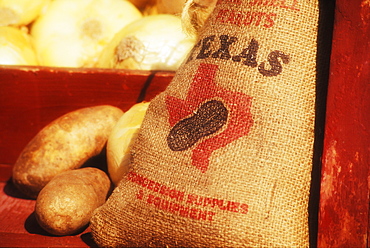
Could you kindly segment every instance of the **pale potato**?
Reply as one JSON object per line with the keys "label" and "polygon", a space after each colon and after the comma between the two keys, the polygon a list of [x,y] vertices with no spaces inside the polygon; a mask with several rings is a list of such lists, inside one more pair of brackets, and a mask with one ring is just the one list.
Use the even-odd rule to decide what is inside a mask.
{"label": "pale potato", "polygon": [[81,231],[86,228],[95,209],[103,204],[107,199],[111,183],[107,174],[100,169],[89,167],[78,169],[64,172],[54,177],[40,192],[37,198],[35,208],[35,215],[38,222],[42,228],[51,234],[61,236],[74,234]]}
{"label": "pale potato", "polygon": [[66,114],[58,118],[42,129],[27,145],[21,153],[16,162],[13,168],[13,182],[17,188],[28,196],[35,199],[40,191],[53,177],[62,172],[78,168],[80,167],[90,158],[101,153],[113,128],[124,112],[119,108],[107,105],[98,106],[83,108]]}

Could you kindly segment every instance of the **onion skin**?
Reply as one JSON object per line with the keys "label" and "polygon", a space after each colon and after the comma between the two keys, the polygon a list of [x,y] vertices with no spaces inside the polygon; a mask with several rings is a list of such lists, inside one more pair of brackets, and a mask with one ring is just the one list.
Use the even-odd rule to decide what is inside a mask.
{"label": "onion skin", "polygon": [[104,68],[128,69],[137,70],[165,70],[176,71],[188,54],[195,43],[195,39],[189,36],[183,32],[181,18],[170,14],[160,14],[147,16],[133,22],[122,29],[103,50],[95,67]]}
{"label": "onion skin", "polygon": [[127,111],[121,117],[113,128],[108,139],[107,144],[107,156],[108,172],[111,179],[114,184],[117,186],[122,177],[128,170],[131,156],[130,149],[139,131],[146,112],[150,102],[141,102],[143,103],[138,103],[133,106]]}
{"label": "onion skin", "polygon": [[2,26],[4,27],[0,27],[0,65],[29,65],[36,66],[39,64],[36,55],[32,42],[32,37],[22,30],[14,27],[6,26]]}
{"label": "onion skin", "polygon": [[38,17],[47,7],[51,0],[0,0],[0,26],[14,26],[18,27],[28,25]]}
{"label": "onion skin", "polygon": [[141,13],[130,1],[114,0],[64,0],[62,1],[52,1],[48,8],[35,22],[31,28],[31,34],[34,38],[35,42],[35,48],[41,65],[45,66],[68,67],[80,68],[81,67],[91,67],[95,64],[100,53],[105,46],[109,43],[116,33],[129,23],[142,17]]}

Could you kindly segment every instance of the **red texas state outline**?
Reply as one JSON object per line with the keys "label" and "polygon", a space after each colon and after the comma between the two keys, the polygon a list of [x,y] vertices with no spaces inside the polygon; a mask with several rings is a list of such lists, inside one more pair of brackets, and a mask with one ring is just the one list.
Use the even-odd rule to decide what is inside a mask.
{"label": "red texas state outline", "polygon": [[191,115],[195,110],[199,108],[199,105],[207,100],[216,98],[222,100],[226,106],[229,112],[228,119],[226,126],[221,133],[198,141],[192,151],[192,165],[199,169],[203,174],[207,171],[209,164],[209,158],[214,151],[226,145],[239,138],[248,134],[254,122],[250,111],[252,99],[253,98],[241,92],[234,92],[223,88],[217,85],[215,81],[215,77],[218,70],[218,66],[213,64],[201,63],[194,77],[185,100],[168,95],[167,94],[165,102],[169,115],[169,123],[172,128],[180,120]]}

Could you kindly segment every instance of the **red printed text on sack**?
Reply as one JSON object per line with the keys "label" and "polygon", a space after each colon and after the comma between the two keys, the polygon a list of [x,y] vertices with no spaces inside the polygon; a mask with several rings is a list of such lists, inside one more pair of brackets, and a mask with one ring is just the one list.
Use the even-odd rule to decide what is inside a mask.
{"label": "red printed text on sack", "polygon": [[[254,6],[268,6],[275,7],[292,10],[295,11],[299,11],[298,0],[250,0],[249,5]],[[236,4],[238,5],[242,4],[242,0],[219,0],[218,3],[221,4]]]}
{"label": "red printed text on sack", "polygon": [[[255,11],[257,10],[244,11],[237,9],[229,8],[221,8],[218,12],[216,16],[216,22],[221,23],[225,23],[240,26],[238,27],[247,26],[251,26],[269,28],[273,27],[276,23],[277,15],[275,12],[271,12],[275,9],[268,10],[266,7],[271,7],[285,9],[293,11],[299,11],[298,2],[297,0],[292,0],[288,1],[284,0],[253,0],[249,2],[249,6],[262,6],[264,11]],[[221,3],[240,5],[242,1],[234,0],[220,0],[220,4]]]}
{"label": "red printed text on sack", "polygon": [[[132,171],[127,176],[128,180],[142,187],[136,194],[136,198],[158,209],[173,213],[180,216],[198,220],[213,221],[216,214],[216,210],[244,214],[248,214],[248,205],[240,202],[209,197],[200,196],[196,194],[186,193],[149,179]],[[148,191],[152,193],[144,192]]]}
{"label": "red printed text on sack", "polygon": [[298,6],[298,0],[252,0],[250,3],[250,5],[263,6],[268,6],[277,7],[281,8],[295,11],[299,11],[300,10]]}
{"label": "red printed text on sack", "polygon": [[221,9],[218,13],[216,19],[217,22],[222,23],[226,23],[235,25],[240,26],[262,26],[266,28],[268,28],[272,27],[275,23],[276,13],[258,12],[248,12],[236,10],[228,9]]}

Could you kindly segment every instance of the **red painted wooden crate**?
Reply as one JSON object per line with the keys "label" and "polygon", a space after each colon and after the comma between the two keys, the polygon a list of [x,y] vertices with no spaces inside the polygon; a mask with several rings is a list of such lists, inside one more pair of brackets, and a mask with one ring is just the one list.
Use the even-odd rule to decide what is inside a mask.
{"label": "red painted wooden crate", "polygon": [[24,198],[13,186],[10,180],[13,165],[21,151],[25,146],[39,130],[56,118],[68,112],[84,107],[105,104],[116,106],[125,111],[137,102],[150,101],[155,95],[164,90],[173,77],[174,72],[160,72],[99,69],[70,69],[38,67],[0,66],[0,213],[0,247],[86,247],[94,245],[88,230],[78,235],[66,237],[54,237],[49,235],[39,227],[33,214],[35,201]]}

